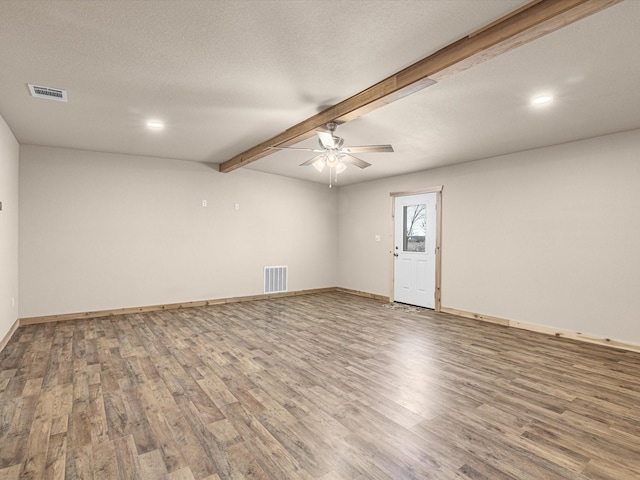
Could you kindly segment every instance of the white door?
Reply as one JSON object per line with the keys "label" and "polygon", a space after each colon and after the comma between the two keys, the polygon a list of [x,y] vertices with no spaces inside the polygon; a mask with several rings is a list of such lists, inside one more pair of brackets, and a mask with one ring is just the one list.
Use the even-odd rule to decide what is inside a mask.
{"label": "white door", "polygon": [[436,206],[437,194],[435,192],[422,194],[394,197],[394,301],[435,309],[436,266]]}

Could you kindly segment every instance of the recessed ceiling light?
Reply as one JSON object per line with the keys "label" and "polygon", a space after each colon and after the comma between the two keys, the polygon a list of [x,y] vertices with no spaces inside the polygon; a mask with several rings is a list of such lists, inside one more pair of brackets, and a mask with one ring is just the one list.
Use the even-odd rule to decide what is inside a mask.
{"label": "recessed ceiling light", "polygon": [[147,121],[147,126],[152,129],[159,130],[157,129],[161,129],[165,126],[164,125],[162,122],[158,121],[149,121],[148,123]]}
{"label": "recessed ceiling light", "polygon": [[552,97],[548,95],[540,95],[542,96],[535,97],[532,101],[533,104],[539,105],[548,103],[552,101]]}

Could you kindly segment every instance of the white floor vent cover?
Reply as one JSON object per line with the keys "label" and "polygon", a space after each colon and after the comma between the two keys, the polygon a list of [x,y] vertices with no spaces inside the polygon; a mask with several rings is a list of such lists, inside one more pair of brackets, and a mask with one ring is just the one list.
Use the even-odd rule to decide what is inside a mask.
{"label": "white floor vent cover", "polygon": [[286,292],[287,288],[288,266],[270,266],[268,267],[264,267],[264,294],[269,293]]}
{"label": "white floor vent cover", "polygon": [[67,102],[67,94],[66,90],[28,84],[29,89],[32,96],[37,98],[41,98],[58,101]]}

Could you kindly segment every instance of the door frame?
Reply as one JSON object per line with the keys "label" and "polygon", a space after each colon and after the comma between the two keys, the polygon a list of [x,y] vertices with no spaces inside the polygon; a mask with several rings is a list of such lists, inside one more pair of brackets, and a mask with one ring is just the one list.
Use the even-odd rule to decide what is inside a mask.
{"label": "door frame", "polygon": [[395,259],[393,255],[394,251],[393,247],[396,243],[395,234],[395,201],[396,197],[408,196],[431,193],[436,193],[436,227],[435,276],[435,306],[434,311],[441,312],[441,243],[442,221],[442,197],[443,185],[431,187],[423,189],[411,191],[393,192],[390,193],[391,199],[391,235],[392,243],[390,251],[390,258],[391,266],[390,301],[394,302],[395,296],[394,288],[395,266]]}

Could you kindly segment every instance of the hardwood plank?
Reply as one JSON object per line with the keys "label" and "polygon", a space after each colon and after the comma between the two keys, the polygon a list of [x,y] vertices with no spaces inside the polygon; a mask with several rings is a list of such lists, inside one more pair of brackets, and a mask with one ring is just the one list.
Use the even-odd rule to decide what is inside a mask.
{"label": "hardwood plank", "polygon": [[608,459],[599,458],[590,461],[586,468],[584,470],[584,477],[595,480],[637,480],[638,476],[637,471],[627,470],[626,468],[622,468],[617,463],[609,461]]}
{"label": "hardwood plank", "polygon": [[145,413],[146,407],[142,402],[144,386],[130,389],[124,392],[125,401],[127,402],[128,422],[130,426],[130,430],[133,437],[137,453],[141,455],[158,449],[158,445],[157,440],[149,423],[148,418]]}
{"label": "hardwood plank", "polygon": [[243,478],[298,479],[423,479],[640,478],[640,353],[607,348],[421,309],[414,311],[390,309],[378,300],[337,292],[204,306],[196,308],[21,327],[0,354],[0,379],[8,380],[0,394],[0,478],[184,478],[220,480]]}
{"label": "hardwood plank", "polygon": [[69,445],[67,443],[67,451],[65,469],[65,478],[91,480],[95,478],[98,480],[101,477],[94,477],[94,465],[91,445],[87,445],[74,449],[69,449]]}
{"label": "hardwood plank", "polygon": [[116,440],[116,439],[130,434],[131,430],[130,417],[130,413],[121,393],[119,392],[109,393],[103,394],[104,407],[108,433],[110,440]]}
{"label": "hardwood plank", "polygon": [[0,469],[0,480],[15,480],[19,479],[19,477],[21,466],[19,465],[15,465],[10,467]]}
{"label": "hardwood plank", "polygon": [[35,412],[37,399],[36,397],[25,397],[21,399],[10,400],[2,399],[1,404],[6,405],[2,410],[7,409],[6,418],[3,419],[0,454],[0,470],[22,464],[25,454],[25,447],[31,430]]}
{"label": "hardwood plank", "polygon": [[112,441],[108,441],[93,445],[92,452],[92,470],[94,478],[99,479],[113,479],[118,478],[118,464],[114,442]]}
{"label": "hardwood plank", "polygon": [[141,401],[145,408],[145,414],[148,421],[150,432],[157,444],[165,465],[165,469],[169,472],[174,472],[183,469],[188,465],[182,453],[181,446],[176,439],[165,417],[163,412],[170,411],[176,407],[175,403],[168,403],[169,407],[164,407],[158,400],[159,394],[157,394],[162,386],[158,385],[140,389]]}
{"label": "hardwood plank", "polygon": [[46,456],[46,465],[43,478],[54,480],[63,480],[65,477],[66,455],[67,446],[66,435],[63,431],[63,433],[54,434],[49,437],[48,446]]}
{"label": "hardwood plank", "polygon": [[231,476],[233,477],[260,480],[268,480],[270,477],[260,466],[244,444],[237,444],[229,447],[228,452],[229,463],[232,469]]}
{"label": "hardwood plank", "polygon": [[162,455],[159,450],[154,450],[138,456],[139,457],[141,478],[146,479],[162,479],[167,478],[168,473]]}
{"label": "hardwood plank", "polygon": [[51,399],[51,394],[47,395],[43,395],[39,397],[25,449],[25,458],[20,475],[21,478],[43,478],[46,467],[47,455],[50,432],[52,421]]}
{"label": "hardwood plank", "polygon": [[75,449],[89,445],[91,445],[91,428],[90,430],[91,421],[89,412],[84,410],[76,413],[72,413],[69,417],[69,423],[67,437],[70,449]]}
{"label": "hardwood plank", "polygon": [[[193,474],[189,468],[187,467],[186,467],[171,473],[171,474],[168,475],[168,479],[171,480],[195,480],[195,478]],[[205,478],[211,478],[213,477],[209,476]]]}
{"label": "hardwood plank", "polygon": [[[209,452],[204,451],[198,437],[177,407],[174,412],[167,412],[166,417],[173,435],[181,447],[182,452],[189,469],[196,478],[202,478],[212,474],[217,473]],[[216,446],[215,439],[213,445]],[[209,433],[214,439],[213,434]]]}
{"label": "hardwood plank", "polygon": [[253,446],[252,453],[265,471],[270,472],[273,478],[302,478],[306,479],[313,478],[301,465],[294,457],[271,433],[260,421],[253,421],[247,416],[242,415],[243,410],[241,407],[228,417],[233,419],[232,422],[237,430],[243,431],[242,426],[247,427],[242,436]]}
{"label": "hardwood plank", "polygon": [[145,480],[141,473],[141,468],[139,458],[137,454],[135,441],[132,434],[127,436],[119,438],[113,441],[115,455],[117,462],[117,468],[120,478],[135,480]]}

